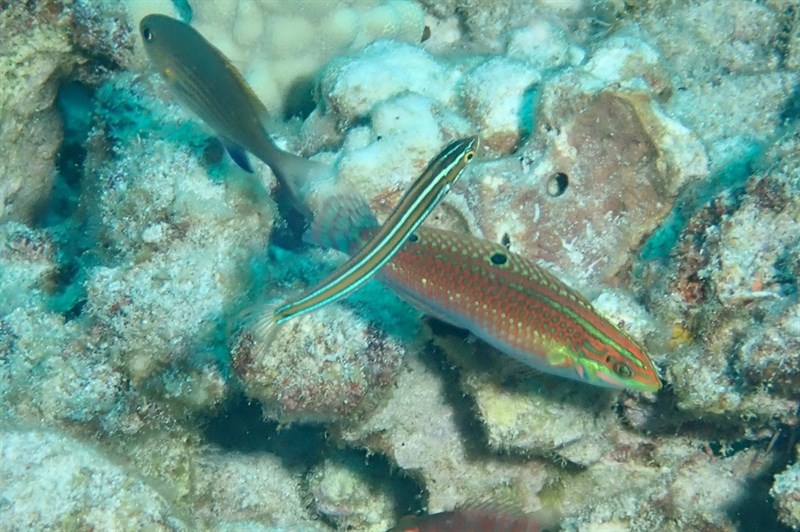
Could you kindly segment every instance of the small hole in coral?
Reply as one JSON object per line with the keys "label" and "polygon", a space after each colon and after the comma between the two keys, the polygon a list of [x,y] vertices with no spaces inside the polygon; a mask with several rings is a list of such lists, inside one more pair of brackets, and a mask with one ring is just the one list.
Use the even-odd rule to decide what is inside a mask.
{"label": "small hole in coral", "polygon": [[424,42],[430,38],[431,34],[431,29],[430,27],[426,25],[423,30],[423,31],[420,42]]}
{"label": "small hole in coral", "polygon": [[562,172],[557,172],[548,179],[547,186],[547,193],[552,197],[559,197],[564,194],[569,184],[568,175]]}
{"label": "small hole in coral", "polygon": [[314,99],[315,83],[315,78],[310,77],[299,77],[290,86],[284,99],[284,103],[283,116],[285,120],[297,117],[304,119],[308,117],[316,107],[316,103]]}

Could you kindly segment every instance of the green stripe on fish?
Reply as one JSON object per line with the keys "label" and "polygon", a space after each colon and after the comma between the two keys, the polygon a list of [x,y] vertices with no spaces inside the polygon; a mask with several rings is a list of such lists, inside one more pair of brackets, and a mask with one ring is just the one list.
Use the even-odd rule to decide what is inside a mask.
{"label": "green stripe on fish", "polygon": [[421,226],[379,274],[379,278],[406,301],[439,319],[468,330],[486,342],[523,363],[544,372],[607,387],[654,391],[661,387],[659,376],[644,347],[601,315],[582,296],[532,261],[508,251],[501,245],[467,235]]}
{"label": "green stripe on fish", "polygon": [[[439,203],[462,174],[468,164],[473,158],[479,143],[478,137],[470,137],[452,142],[436,156],[404,195],[384,223],[349,260],[324,280],[293,300],[277,308],[272,315],[264,315],[257,327],[263,338],[270,338],[274,327],[290,319],[312,311],[345,297],[357,290],[382,268],[388,262]],[[324,223],[332,218],[327,216],[320,219]],[[311,232],[320,232],[313,226]]]}

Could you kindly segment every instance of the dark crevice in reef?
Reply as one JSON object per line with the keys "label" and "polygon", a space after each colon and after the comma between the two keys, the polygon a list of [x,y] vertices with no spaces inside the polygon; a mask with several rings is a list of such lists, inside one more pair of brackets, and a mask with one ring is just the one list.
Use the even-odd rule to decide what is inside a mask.
{"label": "dark crevice in reef", "polygon": [[[289,426],[282,426],[276,422],[264,419],[259,403],[249,400],[242,394],[231,401],[229,407],[206,421],[203,431],[206,442],[219,446],[225,451],[247,453],[269,453],[279,457],[287,468],[297,471],[306,471],[328,456],[336,446],[326,439],[327,429],[322,426],[297,424]],[[370,453],[364,450],[341,450],[343,456],[376,485],[376,493],[380,486],[386,486],[395,497],[395,509],[398,516],[420,512],[427,497],[425,490],[417,481],[403,474],[383,455]]]}
{"label": "dark crevice in reef", "polygon": [[56,174],[52,193],[46,206],[40,214],[37,225],[47,228],[58,245],[57,259],[59,272],[50,302],[51,309],[62,314],[69,320],[79,316],[85,301],[83,282],[88,250],[94,246],[94,232],[81,212],[80,204],[83,188],[84,165],[87,154],[86,145],[94,109],[94,93],[91,87],[76,81],[67,81],[60,87],[56,100],[56,104],[62,119],[64,134],[62,143],[56,155]]}
{"label": "dark crevice in reef", "polygon": [[316,463],[327,449],[325,427],[299,424],[283,426],[276,422],[264,419],[260,405],[256,402],[250,401],[242,395],[231,402],[229,407],[208,420],[204,427],[204,434],[207,441],[220,447],[224,450],[247,453],[266,452],[279,456],[287,467],[293,468]]}
{"label": "dark crevice in reef", "polygon": [[56,104],[62,119],[64,133],[62,144],[57,154],[56,163],[57,173],[49,204],[43,215],[42,221],[44,225],[52,225],[72,216],[76,208],[81,191],[81,184],[87,152],[85,148],[88,136],[93,108],[93,92],[91,88],[77,81],[70,81],[60,87],[56,100]]}
{"label": "dark crevice in reef", "polygon": [[271,243],[288,250],[296,251],[304,247],[302,236],[307,226],[307,222],[304,216],[292,206],[291,198],[289,193],[284,187],[280,185],[274,191],[274,199],[278,209],[278,214],[270,237]]}
{"label": "dark crevice in reef", "polygon": [[289,89],[284,104],[283,117],[285,121],[294,118],[306,119],[316,107],[316,103],[314,99],[315,85],[315,79],[312,77],[304,77],[295,81]]}
{"label": "dark crevice in reef", "polygon": [[800,83],[793,88],[791,97],[787,99],[787,101],[781,113],[781,118],[784,124],[787,125],[800,117]]}
{"label": "dark crevice in reef", "polygon": [[[754,467],[757,460],[771,461],[770,466],[759,475],[747,478],[747,496],[739,501],[728,510],[729,514],[734,522],[738,521],[741,530],[767,530],[777,532],[788,532],[792,529],[782,524],[778,519],[774,505],[774,500],[769,493],[773,483],[775,475],[785,470],[793,460],[796,440],[795,428],[784,426],[773,441],[769,439],[757,442],[750,440],[743,440],[732,443],[719,451],[721,456],[726,456],[753,447],[758,447],[758,454],[754,459]],[[714,441],[709,446],[715,451]]]}

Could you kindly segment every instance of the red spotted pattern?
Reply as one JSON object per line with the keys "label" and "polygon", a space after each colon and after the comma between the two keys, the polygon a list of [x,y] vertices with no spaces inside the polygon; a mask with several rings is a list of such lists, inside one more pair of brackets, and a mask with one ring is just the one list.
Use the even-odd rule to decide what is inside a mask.
{"label": "red spotted pattern", "polygon": [[[509,252],[503,246],[469,236],[431,228],[420,228],[415,235],[380,272],[383,280],[401,295],[423,310],[443,320],[468,329],[478,336],[529,365],[548,372],[601,385],[656,390],[661,382],[648,356],[638,343],[595,311],[590,303],[551,274],[527,259]],[[599,366],[610,368],[611,376],[595,369]]]}

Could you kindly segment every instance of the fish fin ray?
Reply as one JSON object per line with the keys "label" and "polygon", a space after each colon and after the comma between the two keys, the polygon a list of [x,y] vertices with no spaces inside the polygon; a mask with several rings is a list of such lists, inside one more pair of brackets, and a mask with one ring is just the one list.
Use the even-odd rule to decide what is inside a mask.
{"label": "fish fin ray", "polygon": [[365,231],[379,227],[377,220],[363,196],[356,193],[348,193],[346,194],[335,194],[326,201],[326,207],[318,211],[308,229],[302,237],[305,242],[328,248],[333,248],[348,253],[354,247],[361,244],[362,235]]}
{"label": "fish fin ray", "polygon": [[242,314],[243,328],[252,334],[256,355],[260,358],[266,355],[281,326],[276,315],[276,310],[280,307],[280,302],[272,302],[264,304],[257,304],[245,310]]}
{"label": "fish fin ray", "polygon": [[254,173],[254,170],[244,149],[227,139],[220,139],[223,145],[233,161],[243,170],[249,173]]}

